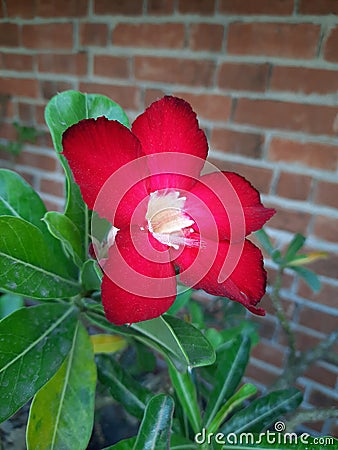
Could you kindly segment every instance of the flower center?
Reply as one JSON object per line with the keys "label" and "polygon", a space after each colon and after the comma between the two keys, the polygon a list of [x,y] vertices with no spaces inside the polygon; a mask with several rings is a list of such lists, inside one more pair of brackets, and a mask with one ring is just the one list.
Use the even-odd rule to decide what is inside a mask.
{"label": "flower center", "polygon": [[187,197],[181,197],[179,192],[172,190],[166,190],[164,191],[156,191],[150,194],[146,218],[148,222],[148,229],[158,241],[169,246],[178,249],[180,245],[194,245],[194,240],[187,237],[193,230],[189,228],[195,223],[189,216],[184,213],[184,205]]}

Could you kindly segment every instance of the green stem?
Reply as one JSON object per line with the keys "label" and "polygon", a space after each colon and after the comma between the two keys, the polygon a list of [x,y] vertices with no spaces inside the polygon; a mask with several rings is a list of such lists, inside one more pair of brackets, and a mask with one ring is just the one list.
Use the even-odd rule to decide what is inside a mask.
{"label": "green stem", "polygon": [[300,424],[304,422],[315,422],[332,418],[338,418],[338,409],[331,407],[333,408],[327,408],[308,410],[301,410],[296,413],[288,420],[287,425],[287,431],[292,431]]}

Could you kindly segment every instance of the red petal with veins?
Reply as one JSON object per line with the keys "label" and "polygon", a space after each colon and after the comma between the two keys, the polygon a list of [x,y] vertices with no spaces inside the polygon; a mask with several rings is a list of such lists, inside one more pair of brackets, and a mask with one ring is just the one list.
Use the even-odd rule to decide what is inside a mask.
{"label": "red petal with veins", "polygon": [[174,301],[176,296],[176,280],[174,266],[170,261],[170,257],[167,247],[154,239],[150,233],[135,230],[131,233],[127,230],[120,230],[117,234],[115,244],[109,250],[108,260],[104,266],[104,275],[102,283],[102,301],[107,319],[117,325],[128,324],[155,318],[167,311]]}
{"label": "red petal with veins", "polygon": [[[110,176],[123,166],[142,155],[140,144],[136,137],[125,127],[117,121],[109,120],[103,116],[97,119],[85,119],[67,129],[62,137],[63,153],[67,160],[73,173],[75,181],[79,185],[84,200],[90,209],[93,209],[97,197],[101,189]],[[129,218],[136,206],[147,194],[144,183],[138,183],[128,195],[122,209],[127,209]],[[99,212],[103,217],[112,220],[108,209]],[[135,169],[135,182],[141,178]],[[119,227],[128,219],[124,218],[123,223],[114,223]]]}
{"label": "red petal with veins", "polygon": [[[183,189],[188,189],[194,184],[194,179],[198,177],[203,166],[208,152],[208,144],[204,133],[199,127],[196,115],[189,104],[183,100],[175,97],[166,96],[160,100],[151,104],[135,121],[132,126],[132,131],[137,137],[141,143],[143,152],[150,156],[148,164],[152,174],[158,174],[151,177],[149,189],[151,191],[179,187]],[[160,155],[169,152],[168,159],[163,159]],[[174,151],[178,155],[171,155]],[[184,161],[184,155],[190,155],[186,156]]]}
{"label": "red petal with veins", "polygon": [[194,227],[196,231],[204,232],[206,236],[212,239],[218,238],[215,235],[216,228],[218,232],[218,237],[221,241],[225,239],[242,240],[248,234],[261,228],[275,213],[275,209],[265,208],[261,202],[259,192],[244,178],[236,173],[228,172],[216,172],[202,176],[199,180],[186,195],[185,211],[195,220],[196,224]]}
{"label": "red petal with veins", "polygon": [[[220,296],[224,296],[243,304],[249,310],[258,315],[264,315],[265,311],[261,308],[255,307],[265,293],[266,281],[266,273],[263,266],[263,258],[260,250],[253,244],[246,239],[242,244],[235,244],[232,248],[227,240],[219,243],[215,243],[211,241],[204,241],[200,248],[190,247],[185,247],[181,253],[175,260],[180,270],[180,280],[185,284],[196,289],[202,289],[213,295]],[[223,281],[219,282],[219,277],[228,274],[227,278]]]}

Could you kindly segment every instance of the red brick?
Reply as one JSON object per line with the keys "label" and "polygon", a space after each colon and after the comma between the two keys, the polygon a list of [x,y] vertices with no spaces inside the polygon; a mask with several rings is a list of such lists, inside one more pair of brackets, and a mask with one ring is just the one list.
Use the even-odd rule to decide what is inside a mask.
{"label": "red brick", "polygon": [[11,47],[15,47],[19,46],[20,34],[20,30],[17,24],[9,23],[0,23],[0,46]]}
{"label": "red brick", "polygon": [[252,363],[250,363],[247,367],[247,368],[245,372],[245,377],[247,377],[256,381],[263,384],[270,385],[274,383],[276,381],[277,375],[262,367],[257,366]]}
{"label": "red brick", "polygon": [[83,52],[82,53],[72,54],[58,54],[50,53],[42,54],[38,55],[38,70],[41,72],[46,72],[60,74],[68,74],[81,76],[87,74],[87,54]]}
{"label": "red brick", "polygon": [[105,95],[110,98],[114,101],[119,104],[125,109],[130,109],[139,110],[139,89],[133,85],[128,86],[124,85],[123,86],[119,85],[80,82],[80,92],[95,93]]}
{"label": "red brick", "polygon": [[161,98],[166,94],[163,90],[159,89],[153,89],[149,88],[151,89],[146,89],[144,95],[144,109],[149,106],[149,105],[155,101],[159,100]]}
{"label": "red brick", "polygon": [[149,15],[155,14],[153,15],[172,14],[173,12],[174,4],[174,0],[148,0],[147,5],[147,11]]}
{"label": "red brick", "polygon": [[296,163],[310,167],[322,169],[331,171],[335,171],[337,166],[338,150],[336,146],[312,142],[300,142],[279,138],[272,138],[269,149],[268,158],[273,161],[282,161],[293,164]]}
{"label": "red brick", "polygon": [[333,242],[338,242],[338,219],[321,215],[315,217],[314,229],[313,232],[318,238]]}
{"label": "red brick", "polygon": [[254,55],[274,56],[292,58],[310,59],[316,57],[317,48],[320,35],[320,26],[312,24],[263,23],[238,23],[229,24],[228,34],[227,51],[231,54]]}
{"label": "red brick", "polygon": [[100,76],[112,78],[120,78],[127,79],[129,76],[129,59],[125,57],[114,56],[102,55],[94,55],[94,74]]}
{"label": "red brick", "polygon": [[262,193],[269,193],[272,177],[272,170],[266,168],[250,166],[244,164],[227,161],[223,161],[217,160],[214,156],[207,159],[222,171],[232,171],[237,173],[244,177],[257,189]]}
{"label": "red brick", "polygon": [[222,45],[224,33],[224,29],[223,25],[202,23],[195,24],[190,24],[190,31],[189,46],[192,50],[215,51],[219,51],[222,49]]}
{"label": "red brick", "polygon": [[323,275],[334,279],[338,279],[337,266],[338,268],[338,255],[336,254],[329,253],[328,257],[325,259],[321,259],[309,265],[309,268],[314,271],[319,275]]}
{"label": "red brick", "polygon": [[329,182],[325,181],[318,181],[315,192],[314,199],[315,203],[328,206],[335,208],[338,208],[338,183]]}
{"label": "red brick", "polygon": [[304,376],[319,383],[329,387],[334,388],[337,380],[337,376],[335,372],[317,363],[318,364],[311,365],[311,366],[304,374]]}
{"label": "red brick", "polygon": [[269,64],[259,64],[237,63],[227,63],[229,62],[221,64],[218,79],[218,86],[224,89],[256,91],[262,92],[266,89],[269,71]]}
{"label": "red brick", "polygon": [[[11,140],[16,140],[17,133],[12,123],[6,123],[2,122],[4,123],[0,123],[0,126],[1,138]],[[3,159],[4,159],[3,155],[2,158]],[[8,158],[9,157],[5,158],[8,159]]]}
{"label": "red brick", "polygon": [[176,83],[191,86],[211,86],[213,82],[213,78],[215,69],[215,63],[210,60],[198,60],[175,58],[168,58],[145,56],[135,56],[135,78],[141,80],[153,81],[165,83]]}
{"label": "red brick", "polygon": [[274,346],[276,345],[271,345],[267,342],[260,341],[253,349],[251,353],[251,357],[265,361],[270,364],[278,367],[282,367],[283,360],[284,356],[284,352]]}
{"label": "red brick", "polygon": [[300,324],[323,333],[327,334],[335,330],[337,326],[337,316],[317,310],[304,306],[300,312],[299,319]]}
{"label": "red brick", "polygon": [[80,17],[86,15],[88,10],[88,0],[58,0],[57,2],[53,1],[40,0],[36,0],[36,16],[41,17],[52,17],[50,18],[59,17]]}
{"label": "red brick", "polygon": [[51,24],[28,25],[22,25],[22,34],[23,46],[27,48],[38,49],[45,49],[49,50],[54,49],[71,49],[73,46],[73,25],[70,23],[49,23]]}
{"label": "red brick", "polygon": [[281,172],[278,181],[276,189],[276,194],[279,196],[288,198],[296,200],[305,200],[309,197],[311,186],[312,178],[309,176],[284,172]]}
{"label": "red brick", "polygon": [[183,48],[184,44],[185,32],[183,24],[167,23],[160,24],[140,23],[136,24],[130,23],[119,23],[113,31],[113,44],[117,45],[135,47],[164,48]]}
{"label": "red brick", "polygon": [[193,109],[196,113],[198,118],[201,118],[213,121],[220,121],[227,122],[230,116],[231,110],[232,99],[229,97],[213,94],[193,94],[182,91],[176,91],[175,95],[184,99],[189,103],[190,103]]}
{"label": "red brick", "polygon": [[62,207],[59,203],[52,201],[49,199],[43,199],[43,201],[45,205],[47,210],[50,211],[59,211],[61,212],[63,208]]}
{"label": "red brick", "polygon": [[17,159],[17,163],[23,165],[40,169],[47,171],[54,172],[57,167],[57,163],[56,159],[49,155],[41,155],[33,153],[27,150],[25,150],[19,155]]}
{"label": "red brick", "polygon": [[298,295],[304,298],[314,301],[316,304],[325,305],[332,308],[337,308],[338,288],[337,286],[332,285],[322,282],[322,286],[319,292],[314,292],[304,281],[300,279],[298,289]]}
{"label": "red brick", "polygon": [[18,104],[18,108],[20,120],[20,122],[32,124],[34,120],[35,116],[35,105],[30,103],[25,103],[19,102]]}
{"label": "red brick", "polygon": [[241,155],[256,159],[261,157],[262,151],[262,146],[264,139],[262,135],[253,133],[246,133],[220,128],[216,128],[212,130],[210,142],[211,148],[219,150],[225,153]]}
{"label": "red brick", "polygon": [[334,14],[338,14],[338,4],[337,0],[300,0],[298,8],[298,12],[302,14],[321,15]]}
{"label": "red brick", "polygon": [[10,1],[6,2],[6,9],[8,17],[12,18],[15,17],[19,17],[27,19],[33,18],[35,16],[36,12],[36,0],[16,0],[14,1]]}
{"label": "red brick", "polygon": [[94,10],[96,14],[103,15],[138,15],[142,14],[143,4],[143,0],[113,0],[115,1],[109,0],[94,0]]}
{"label": "red brick", "polygon": [[309,399],[309,403],[313,404],[315,406],[328,408],[329,407],[338,407],[338,401],[331,395],[326,395],[322,392],[321,391],[312,389],[311,395],[310,395]]}
{"label": "red brick", "polygon": [[270,205],[265,205],[275,207],[276,213],[269,222],[269,227],[286,231],[289,231],[293,233],[300,233],[306,235],[311,217],[311,215],[307,213],[300,211],[295,211],[287,209],[281,208],[280,206]]}
{"label": "red brick", "polygon": [[45,193],[53,195],[60,197],[64,197],[64,183],[58,181],[47,179],[41,179],[40,184],[40,190]]}
{"label": "red brick", "polygon": [[20,78],[2,78],[0,85],[0,93],[13,95],[14,96],[33,97],[33,98],[38,96],[38,81],[34,79]]}
{"label": "red brick", "polygon": [[21,71],[29,71],[33,70],[33,65],[34,59],[32,55],[21,54],[17,53],[4,53],[0,56],[2,56],[2,67],[8,70]]}
{"label": "red brick", "polygon": [[108,31],[108,27],[106,24],[94,23],[82,23],[79,28],[80,40],[80,44],[84,46],[107,46]]}
{"label": "red brick", "polygon": [[275,15],[277,16],[282,15],[290,15],[293,11],[293,0],[257,0],[253,1],[233,0],[220,0],[219,12],[225,14],[242,15],[240,14],[248,15],[252,14]]}
{"label": "red brick", "polygon": [[335,121],[338,111],[338,107],[324,106],[320,105],[295,103],[271,100],[258,100],[242,98],[238,100],[234,116],[234,121],[240,123],[254,125],[268,128],[306,132],[312,134],[335,135]]}
{"label": "red brick", "polygon": [[337,46],[338,38],[338,24],[336,27],[332,29],[330,33],[325,42],[324,49],[324,56],[327,61],[336,62],[338,61],[338,44]]}
{"label": "red brick", "polygon": [[188,13],[202,15],[206,15],[213,14],[215,10],[215,0],[179,0],[178,9],[180,13]]}
{"label": "red brick", "polygon": [[275,333],[276,323],[272,320],[270,316],[263,316],[265,317],[251,315],[250,320],[258,325],[258,328],[260,337],[268,339],[272,339]]}
{"label": "red brick", "polygon": [[277,66],[273,68],[270,84],[270,89],[273,90],[294,92],[308,94],[335,94],[338,90],[338,71],[333,70],[317,69],[298,67]]}
{"label": "red brick", "polygon": [[58,93],[62,92],[67,90],[74,89],[74,87],[73,83],[69,82],[62,81],[46,80],[40,80],[40,86],[41,94],[43,98],[48,100]]}

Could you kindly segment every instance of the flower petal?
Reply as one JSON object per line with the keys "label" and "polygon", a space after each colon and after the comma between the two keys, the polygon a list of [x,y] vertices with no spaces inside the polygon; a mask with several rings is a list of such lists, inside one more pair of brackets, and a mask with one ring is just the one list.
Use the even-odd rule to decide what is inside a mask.
{"label": "flower petal", "polygon": [[[175,97],[167,96],[150,105],[135,121],[132,126],[132,131],[137,137],[141,143],[143,152],[150,156],[148,164],[153,175],[150,181],[150,190],[154,191],[169,188],[181,187],[187,189],[194,183],[194,179],[199,176],[208,152],[208,145],[205,134],[199,127],[196,115],[189,104],[183,100]],[[174,151],[180,155],[171,155]],[[167,158],[165,160],[165,153],[169,153]],[[181,160],[185,154],[185,162]]]}
{"label": "flower petal", "polygon": [[240,244],[230,245],[229,241],[224,241],[217,243],[210,241],[204,241],[200,248],[190,247],[185,247],[175,260],[180,270],[180,280],[185,284],[196,289],[202,289],[213,295],[220,296],[224,296],[243,304],[247,309],[256,314],[261,315],[265,314],[264,310],[256,307],[257,303],[261,300],[265,292],[266,282],[266,273],[263,266],[263,258],[260,250],[253,244],[250,241],[246,240]]}
{"label": "flower petal", "polygon": [[170,256],[166,246],[155,240],[150,233],[133,230],[132,234],[129,230],[122,230],[117,233],[115,244],[110,248],[108,260],[104,266],[104,275],[102,283],[102,301],[107,319],[117,325],[128,324],[155,318],[167,311],[174,301],[176,296],[176,277],[174,267],[170,260]]}
{"label": "flower petal", "polygon": [[[79,185],[84,200],[92,210],[97,197],[101,189],[110,176],[127,163],[133,161],[142,154],[139,142],[127,128],[118,122],[110,120],[104,117],[100,117],[97,119],[85,119],[67,129],[63,135],[62,141],[63,149],[63,154],[67,159],[74,176],[75,181]],[[145,194],[145,189],[139,186],[129,197],[135,197],[138,193],[142,199]],[[135,179],[135,184],[140,178],[135,173]]]}
{"label": "flower petal", "polygon": [[216,172],[202,176],[186,195],[185,212],[189,214],[195,221],[194,229],[199,232],[203,229],[204,233],[214,240],[216,226],[220,240],[229,239],[236,239],[240,240],[252,232],[262,228],[266,221],[270,219],[275,212],[274,209],[266,208],[261,204],[259,192],[244,178],[236,173],[228,172]]}

